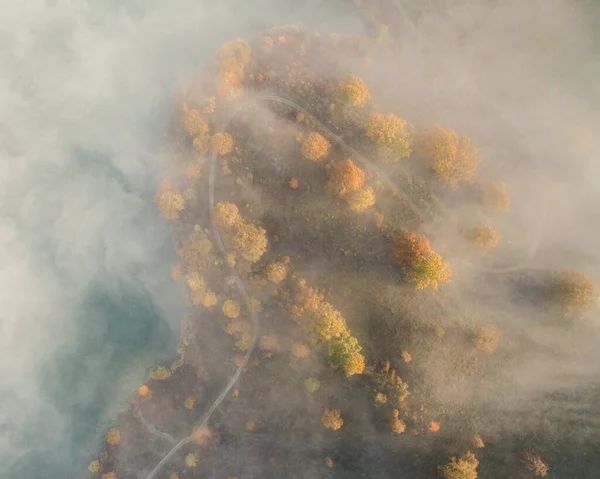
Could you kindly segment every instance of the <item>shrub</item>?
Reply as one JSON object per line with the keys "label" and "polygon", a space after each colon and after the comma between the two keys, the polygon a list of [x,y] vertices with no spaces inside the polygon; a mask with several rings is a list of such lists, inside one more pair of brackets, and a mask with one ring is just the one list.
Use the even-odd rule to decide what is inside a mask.
{"label": "shrub", "polygon": [[182,195],[172,190],[171,184],[166,181],[162,181],[158,187],[154,197],[154,201],[161,215],[169,219],[174,220],[179,219],[179,212],[185,208],[185,200]]}
{"label": "shrub", "polygon": [[229,228],[238,223],[241,219],[238,208],[235,204],[228,202],[218,202],[214,209],[215,220],[217,224],[221,229],[225,230]]}
{"label": "shrub", "polygon": [[357,212],[361,212],[365,210],[375,204],[375,195],[373,190],[371,187],[367,186],[356,191],[350,195],[349,195],[347,199],[350,206],[353,210]]}
{"label": "shrub", "polygon": [[168,379],[171,375],[171,370],[165,366],[164,365],[160,365],[155,368],[150,369],[150,376],[152,379],[159,380],[164,380]]}
{"label": "shrub", "polygon": [[538,456],[534,456],[526,451],[523,455],[523,465],[525,469],[533,474],[538,477],[544,477],[547,475],[549,468]]}
{"label": "shrub", "polygon": [[222,307],[222,310],[225,316],[226,316],[233,319],[238,317],[241,309],[239,304],[235,301],[227,299],[224,303]]}
{"label": "shrub", "polygon": [[324,411],[322,418],[322,422],[325,427],[334,430],[339,430],[343,425],[343,420],[339,410],[326,408]]}
{"label": "shrub", "polygon": [[435,127],[419,136],[416,147],[418,154],[424,158],[435,173],[441,180],[447,183],[455,190],[460,183],[470,183],[474,181],[476,171],[480,161],[478,150],[466,136],[458,137],[453,129],[445,129],[439,126]]}
{"label": "shrub", "polygon": [[363,348],[359,345],[358,340],[347,333],[346,333],[337,338],[333,339],[329,342],[328,349],[329,361],[331,366],[336,369],[343,370],[349,376],[362,373],[365,366],[364,356],[359,353]]}
{"label": "shrub", "polygon": [[305,379],[304,384],[306,390],[311,394],[317,391],[320,387],[320,381],[316,378],[312,377],[308,377],[310,378]]}
{"label": "shrub", "polygon": [[232,241],[233,248],[242,258],[253,263],[259,260],[266,251],[268,245],[268,241],[266,237],[266,230],[260,226],[256,226],[251,223],[245,221],[241,221],[236,224],[235,231],[235,235]]}
{"label": "shrub", "polygon": [[483,326],[476,329],[473,335],[473,344],[479,349],[488,353],[492,353],[497,347],[499,340],[499,336],[496,330],[491,326]]}
{"label": "shrub", "polygon": [[484,206],[489,212],[506,212],[510,207],[511,199],[506,190],[506,184],[503,182],[498,181],[494,182],[490,182],[484,185],[481,199]]}
{"label": "shrub", "polygon": [[354,164],[353,160],[346,160],[346,161],[338,163],[334,166],[330,180],[328,185],[331,190],[340,197],[344,197],[360,189],[364,182],[365,176],[365,172]]}
{"label": "shrub", "polygon": [[323,136],[315,132],[311,132],[306,140],[302,143],[301,150],[302,155],[307,159],[313,161],[317,161],[327,156],[331,145]]}
{"label": "shrub", "polygon": [[478,479],[477,468],[479,463],[474,454],[469,451],[460,456],[458,460],[454,457],[452,457],[451,462],[438,468],[438,470],[444,479]]}
{"label": "shrub", "polygon": [[105,437],[106,441],[109,445],[116,445],[120,442],[121,438],[120,432],[118,429],[114,428],[110,428],[107,432]]}
{"label": "shrub", "polygon": [[225,132],[221,133],[216,133],[211,137],[210,142],[210,150],[221,155],[225,155],[231,152],[233,149],[234,142],[232,136],[228,133]]}
{"label": "shrub", "polygon": [[280,283],[286,278],[288,273],[288,269],[286,265],[281,262],[276,262],[269,265],[266,269],[267,278],[272,282],[276,284]]}
{"label": "shrub", "polygon": [[336,92],[338,97],[342,103],[350,105],[354,107],[363,107],[370,98],[370,94],[364,81],[364,80],[359,77],[352,74],[349,74],[339,81]]}
{"label": "shrub", "polygon": [[384,114],[380,113],[373,113],[367,122],[366,127],[366,133],[368,138],[376,144],[379,153],[382,158],[389,162],[395,162],[410,155],[412,151],[412,145],[414,134],[413,128],[404,120],[391,113]]}
{"label": "shrub", "polygon": [[500,236],[496,230],[486,223],[483,223],[468,231],[468,236],[480,250],[486,253],[497,246],[500,240]]}

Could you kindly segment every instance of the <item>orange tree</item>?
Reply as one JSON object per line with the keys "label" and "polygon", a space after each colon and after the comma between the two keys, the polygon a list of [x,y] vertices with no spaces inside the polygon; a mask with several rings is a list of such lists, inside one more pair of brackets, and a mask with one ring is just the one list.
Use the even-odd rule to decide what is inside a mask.
{"label": "orange tree", "polygon": [[412,145],[414,134],[413,128],[404,120],[391,113],[373,113],[366,124],[366,134],[368,138],[376,144],[380,156],[386,161],[391,162],[395,162],[410,155],[412,151]]}
{"label": "orange tree", "polygon": [[476,171],[480,161],[478,150],[472,143],[470,139],[464,136],[458,136],[454,130],[446,129],[436,125],[431,129],[419,135],[416,142],[416,152],[425,159],[438,177],[455,189],[462,183],[470,183],[474,181]]}
{"label": "orange tree", "polygon": [[336,95],[341,103],[355,107],[363,107],[370,98],[370,94],[363,79],[353,74],[349,74],[339,81],[336,92]]}
{"label": "orange tree", "polygon": [[356,166],[352,160],[346,160],[346,161],[338,163],[334,166],[328,185],[330,189],[340,197],[345,197],[354,192],[360,189],[364,182],[365,176],[365,172],[360,168]]}
{"label": "orange tree", "polygon": [[485,254],[497,246],[500,240],[500,236],[496,229],[495,229],[486,223],[482,223],[468,231],[467,237],[472,240],[477,247]]}
{"label": "orange tree", "polygon": [[449,282],[452,272],[440,255],[432,250],[427,239],[423,235],[416,233],[408,233],[396,240],[396,246],[394,250],[395,260],[405,268],[405,277],[407,281],[414,284],[419,289],[431,288],[437,291],[439,284]]}
{"label": "orange tree", "polygon": [[331,145],[323,136],[315,132],[311,132],[306,140],[302,143],[301,150],[302,155],[306,158],[312,161],[317,161],[327,156]]}

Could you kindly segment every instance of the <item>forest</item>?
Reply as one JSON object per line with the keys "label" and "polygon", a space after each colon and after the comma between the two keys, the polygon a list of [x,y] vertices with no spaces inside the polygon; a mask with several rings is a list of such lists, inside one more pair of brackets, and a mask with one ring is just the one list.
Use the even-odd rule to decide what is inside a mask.
{"label": "forest", "polygon": [[578,408],[597,413],[600,407],[597,388],[572,376],[572,387],[537,390],[529,403],[520,402],[518,392],[530,378],[518,375],[520,365],[537,353],[567,375],[578,354],[543,350],[535,335],[575,344],[578,337],[598,337],[590,322],[596,311],[597,292],[591,274],[578,268],[540,267],[529,262],[530,239],[506,224],[522,204],[511,196],[511,180],[479,173],[486,159],[475,137],[451,124],[428,121],[409,109],[397,110],[371,81],[384,51],[396,51],[402,26],[390,1],[359,2],[370,35],[324,35],[292,26],[274,27],[250,39],[234,38],[220,47],[212,61],[200,66],[175,96],[160,156],[165,172],[153,198],[157,209],[171,226],[178,259],[171,276],[184,289],[189,305],[173,364],[156,364],[107,433],[102,451],[88,466],[88,479],[164,478],[378,478],[389,477],[463,479],[479,478],[594,477],[600,472],[594,426],[567,412]]}

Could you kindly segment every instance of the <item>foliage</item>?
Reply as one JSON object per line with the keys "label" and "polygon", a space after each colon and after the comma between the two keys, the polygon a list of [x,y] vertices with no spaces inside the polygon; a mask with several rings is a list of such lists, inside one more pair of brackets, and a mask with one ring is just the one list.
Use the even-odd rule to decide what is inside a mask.
{"label": "foliage", "polygon": [[152,379],[159,380],[164,380],[168,379],[171,375],[172,374],[170,369],[163,365],[160,365],[155,368],[150,369],[150,376]]}
{"label": "foliage", "polygon": [[197,463],[197,454],[193,453],[188,453],[185,457],[184,462],[185,460],[185,465],[190,468],[196,467]]}
{"label": "foliage", "polygon": [[259,260],[262,255],[266,252],[268,244],[266,236],[266,230],[260,226],[256,226],[249,222],[243,221],[239,221],[235,227],[235,235],[232,240],[232,244],[235,251],[244,259],[253,263]]}
{"label": "foliage", "polygon": [[391,113],[373,113],[366,124],[366,134],[368,138],[376,144],[380,155],[385,160],[389,162],[396,162],[411,155],[412,149],[412,145],[414,134],[413,128],[404,120]]}
{"label": "foliage", "polygon": [[154,201],[161,215],[169,219],[174,220],[179,219],[179,212],[185,208],[185,199],[181,194],[173,190],[171,184],[165,180],[159,184],[154,197]]}
{"label": "foliage", "polygon": [[398,409],[393,409],[392,412],[392,417],[390,423],[391,428],[393,433],[398,434],[399,434],[403,433],[406,429],[406,424],[403,420],[399,418],[399,413]]}
{"label": "foliage", "polygon": [[397,263],[404,267],[410,267],[419,259],[428,256],[431,252],[431,248],[429,240],[423,235],[418,233],[410,232],[400,237],[396,238],[394,252],[394,256]]}
{"label": "foliage", "polygon": [[118,479],[116,474],[117,473],[113,472],[102,473],[101,479]]}
{"label": "foliage", "polygon": [[249,64],[251,56],[251,50],[250,46],[246,40],[239,38],[231,42],[224,44],[220,49],[218,62],[219,76],[219,92],[231,101],[236,99],[242,96],[244,92],[242,81],[245,74],[245,67]]}
{"label": "foliage", "polygon": [[293,357],[300,358],[305,358],[309,356],[310,351],[308,347],[305,343],[301,342],[294,342],[291,349],[291,353]]}
{"label": "foliage", "polygon": [[370,93],[363,79],[353,74],[349,74],[339,81],[336,92],[337,96],[342,103],[350,105],[354,107],[363,107],[370,98]]}
{"label": "foliage", "polygon": [[214,209],[215,220],[220,229],[226,230],[231,227],[238,223],[241,219],[238,208],[235,204],[228,202],[218,202]]}
{"label": "foliage", "polygon": [[340,197],[343,198],[360,189],[364,182],[365,176],[365,172],[354,164],[353,160],[346,160],[346,161],[335,164],[328,185],[331,190]]}
{"label": "foliage", "polygon": [[552,275],[552,292],[556,299],[560,308],[567,314],[572,314],[581,312],[589,307],[596,295],[595,285],[589,277],[584,273],[570,271],[572,272],[557,272]]}
{"label": "foliage", "polygon": [[331,146],[328,140],[318,133],[312,131],[302,144],[301,148],[301,152],[304,157],[312,161],[317,161],[327,156]]}
{"label": "foliage", "polygon": [[485,222],[471,229],[468,233],[468,237],[485,253],[486,253],[497,246],[500,240],[500,236],[496,229],[495,229]]}
{"label": "foliage", "polygon": [[310,378],[305,379],[304,384],[306,390],[311,394],[317,391],[320,387],[320,381],[316,378],[312,377],[308,377]]}
{"label": "foliage", "polygon": [[423,289],[430,288],[434,290],[438,290],[439,284],[449,283],[452,273],[448,265],[444,263],[440,255],[432,251],[429,256],[420,258],[407,269],[405,276],[407,281],[416,285],[417,289]]}
{"label": "foliage", "polygon": [[247,351],[251,349],[252,348],[253,340],[253,336],[248,332],[242,332],[240,338],[236,341],[235,346],[241,351]]}
{"label": "foliage", "polygon": [[186,398],[184,402],[184,406],[187,410],[191,410],[194,408],[195,402],[196,401],[195,398],[190,396],[191,397]]}
{"label": "foliage", "polygon": [[404,362],[408,364],[412,362],[412,355],[407,351],[402,351],[401,356]]}
{"label": "foliage", "polygon": [[473,453],[469,451],[460,456],[458,460],[454,457],[452,457],[451,462],[437,469],[444,479],[478,479],[477,469],[479,462]]}
{"label": "foliage", "polygon": [[488,353],[492,353],[497,347],[499,341],[499,337],[498,333],[494,327],[490,326],[483,326],[476,329],[473,335],[473,344],[479,349]]}
{"label": "foliage", "polygon": [[343,425],[343,420],[341,417],[340,411],[336,409],[332,409],[326,408],[324,411],[322,418],[322,422],[325,427],[334,430],[339,430]]}
{"label": "foliage", "polygon": [[389,361],[383,361],[378,367],[375,372],[374,379],[374,384],[377,389],[386,393],[389,399],[397,403],[405,400],[408,395],[408,384],[402,380],[397,374],[394,368],[393,370]]}
{"label": "foliage", "polygon": [[232,137],[229,133],[223,132],[213,134],[210,140],[210,150],[221,155],[225,155],[231,152],[233,149],[234,142]]}
{"label": "foliage", "polygon": [[431,421],[429,426],[429,430],[432,432],[439,432],[440,428],[440,424],[439,423],[435,421]]}
{"label": "foliage", "polygon": [[431,129],[421,134],[416,143],[417,153],[425,159],[439,178],[450,185],[455,190],[461,183],[470,183],[474,181],[476,171],[480,161],[478,150],[466,136],[458,136],[453,129],[446,129],[436,125]]}
{"label": "foliage", "polygon": [[347,329],[345,320],[339,311],[333,307],[329,302],[323,302],[319,304],[316,313],[317,318],[316,325],[316,331],[319,338],[323,341],[329,341],[342,335]]}
{"label": "foliage", "polygon": [[485,444],[481,436],[479,435],[474,435],[471,440],[472,446],[476,448],[485,448]]}
{"label": "foliage", "polygon": [[276,262],[269,265],[266,269],[267,278],[273,283],[277,284],[283,281],[287,276],[288,272],[288,268],[284,263],[280,262]]}
{"label": "foliage", "polygon": [[329,361],[331,366],[336,369],[344,370],[347,376],[363,373],[365,362],[364,356],[359,353],[363,348],[359,345],[358,340],[347,333],[329,341],[328,349]]}
{"label": "foliage", "polygon": [[361,212],[365,210],[375,204],[375,196],[374,191],[371,187],[367,186],[360,189],[348,196],[347,200],[351,208],[352,209],[357,212]]}
{"label": "foliage", "polygon": [[96,474],[100,472],[101,470],[101,465],[99,461],[97,460],[92,460],[88,466],[88,469],[91,473]]}
{"label": "foliage", "polygon": [[235,301],[228,299],[223,303],[222,310],[225,315],[226,316],[230,318],[236,318],[239,316],[240,312],[241,309],[239,304]]}
{"label": "foliage", "polygon": [[506,212],[510,208],[511,198],[506,190],[506,186],[505,182],[495,181],[494,182],[490,182],[484,185],[482,193],[482,203],[487,210],[491,212]]}
{"label": "foliage", "polygon": [[106,441],[109,445],[116,445],[120,442],[121,438],[120,432],[118,429],[114,428],[110,428],[107,432],[105,437]]}
{"label": "foliage", "polygon": [[523,454],[523,465],[525,469],[533,474],[538,477],[545,477],[548,473],[549,467],[542,461],[540,457],[531,455],[528,451]]}
{"label": "foliage", "polygon": [[208,126],[204,120],[201,112],[195,109],[187,109],[183,111],[182,123],[185,130],[192,138],[205,134],[208,130]]}

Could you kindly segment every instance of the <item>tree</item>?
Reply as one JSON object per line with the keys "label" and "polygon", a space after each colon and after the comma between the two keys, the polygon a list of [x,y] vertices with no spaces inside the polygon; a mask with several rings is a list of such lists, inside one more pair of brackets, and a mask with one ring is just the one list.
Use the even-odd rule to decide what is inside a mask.
{"label": "tree", "polygon": [[219,71],[219,84],[218,89],[221,95],[223,95],[230,101],[234,100],[242,96],[244,92],[242,81],[245,74],[245,67],[249,64],[251,56],[251,50],[250,46],[246,40],[239,38],[235,40],[227,43],[222,46],[219,53],[219,58],[217,62]]}
{"label": "tree", "polygon": [[440,284],[449,283],[452,273],[448,265],[444,263],[442,257],[434,251],[428,256],[417,260],[412,266],[407,269],[405,276],[407,281],[414,284],[419,289],[429,289],[437,290]]}
{"label": "tree", "polygon": [[227,202],[218,202],[214,209],[215,220],[217,224],[222,230],[226,230],[238,223],[241,219],[238,208],[235,204]]}
{"label": "tree", "polygon": [[470,183],[474,181],[476,171],[480,161],[478,150],[466,136],[458,136],[453,129],[446,129],[436,125],[431,129],[419,135],[416,145],[417,153],[425,159],[438,177],[455,189],[462,183]]}
{"label": "tree", "polygon": [[365,176],[365,172],[354,164],[353,160],[346,160],[346,161],[338,163],[334,166],[328,185],[331,190],[340,197],[343,198],[360,189],[364,182]]}
{"label": "tree", "polygon": [[323,136],[315,132],[311,132],[306,140],[302,143],[301,150],[302,155],[306,158],[312,161],[317,161],[327,156],[331,145]]}
{"label": "tree", "polygon": [[229,133],[225,132],[218,132],[211,136],[210,143],[210,147],[211,151],[215,152],[221,155],[225,155],[229,153],[233,150],[234,143],[233,138]]}
{"label": "tree", "polygon": [[288,272],[288,268],[284,263],[280,262],[275,262],[266,267],[266,271],[267,277],[272,283],[278,284],[286,279]]}
{"label": "tree", "polygon": [[523,465],[526,470],[532,473],[538,477],[544,477],[547,475],[549,468],[541,459],[539,456],[534,456],[528,452],[525,452],[522,459]]}
{"label": "tree", "polygon": [[152,379],[159,380],[164,380],[168,379],[171,375],[171,370],[165,366],[164,365],[160,365],[155,368],[150,369],[150,376]]}
{"label": "tree", "polygon": [[333,339],[329,342],[328,349],[329,361],[331,366],[336,369],[343,370],[349,376],[356,374],[360,374],[364,371],[365,363],[364,356],[360,354],[362,347],[358,344],[358,340],[346,332],[339,337]]}
{"label": "tree", "polygon": [[477,328],[474,332],[472,340],[474,345],[479,349],[488,353],[494,352],[497,347],[499,341],[499,337],[498,333],[494,327],[490,326],[484,326]]}
{"label": "tree", "polygon": [[486,223],[482,223],[471,229],[467,233],[468,238],[472,240],[477,247],[485,254],[497,246],[500,240],[500,236],[496,229],[495,229]]}
{"label": "tree", "polygon": [[410,267],[417,259],[428,256],[431,252],[431,248],[429,240],[424,235],[419,233],[409,232],[395,239],[394,257],[397,263],[404,267]]}
{"label": "tree", "polygon": [[469,451],[460,456],[458,460],[454,457],[452,457],[451,462],[437,469],[444,479],[478,479],[477,469],[479,462],[473,453]]}
{"label": "tree", "polygon": [[118,479],[116,473],[113,471],[111,472],[104,473],[101,475],[101,479]]}
{"label": "tree", "polygon": [[363,79],[353,74],[349,74],[339,81],[336,92],[337,96],[342,103],[355,107],[360,107],[361,109],[370,98],[370,94]]}
{"label": "tree", "polygon": [[375,204],[375,195],[373,189],[368,186],[360,189],[354,192],[348,196],[347,200],[352,210],[360,213]]}
{"label": "tree", "polygon": [[301,342],[294,342],[291,349],[291,353],[293,357],[300,358],[307,358],[310,352],[309,348],[305,343]]}
{"label": "tree", "polygon": [[225,316],[234,319],[238,317],[240,313],[241,309],[239,304],[235,301],[227,299],[224,303],[222,307],[222,310]]}
{"label": "tree", "polygon": [[390,424],[393,433],[398,434],[399,434],[403,433],[406,429],[406,424],[403,420],[399,418],[399,413],[398,409],[393,409],[392,412],[392,416]]}
{"label": "tree", "polygon": [[100,472],[101,470],[101,465],[99,461],[97,460],[92,460],[88,466],[88,469],[91,473],[96,474]]}
{"label": "tree", "polygon": [[305,379],[304,384],[306,391],[312,394],[317,391],[320,387],[320,381],[316,378],[312,377],[308,377],[310,378]]}
{"label": "tree", "polygon": [[321,302],[316,311],[316,332],[319,338],[323,341],[329,341],[340,336],[347,331],[346,321],[338,310],[333,307],[329,302]]}
{"label": "tree", "polygon": [[596,295],[595,286],[591,279],[585,273],[569,271],[571,272],[557,272],[552,274],[552,280],[551,291],[555,298],[559,307],[567,315],[579,313],[590,307]]}
{"label": "tree", "polygon": [[204,120],[202,114],[198,110],[194,109],[185,109],[183,113],[182,120],[183,127],[190,137],[194,138],[195,137],[200,136],[208,132],[209,129],[208,126]]}
{"label": "tree", "polygon": [[368,138],[376,144],[380,155],[385,161],[392,162],[396,162],[411,155],[412,149],[412,145],[414,134],[413,128],[404,120],[391,113],[373,113],[366,124],[366,133]]}
{"label": "tree", "polygon": [[196,467],[197,463],[197,454],[193,453],[188,453],[185,457],[184,461],[186,466],[190,468],[192,468]]}
{"label": "tree", "polygon": [[471,440],[472,446],[476,448],[485,448],[485,444],[481,436],[477,434],[478,435],[474,435]]}
{"label": "tree", "polygon": [[481,194],[481,198],[484,208],[491,212],[506,212],[510,208],[511,198],[506,189],[506,183],[498,181],[493,181],[484,185]]}
{"label": "tree", "polygon": [[154,197],[154,201],[158,208],[160,213],[165,217],[172,220],[175,220],[179,218],[179,212],[185,208],[185,200],[182,195],[172,190],[171,184],[167,181],[162,181],[158,186],[156,193]]}
{"label": "tree", "polygon": [[256,226],[249,222],[243,221],[239,221],[235,227],[235,234],[232,240],[232,244],[235,251],[244,259],[252,263],[258,261],[267,250],[268,242],[266,235],[266,230],[260,226]]}
{"label": "tree", "polygon": [[121,438],[120,432],[118,429],[114,428],[110,428],[107,432],[105,437],[106,441],[109,445],[116,445],[120,442]]}
{"label": "tree", "polygon": [[343,425],[343,420],[341,417],[340,411],[336,409],[332,409],[326,408],[324,411],[322,418],[322,422],[325,427],[334,430],[339,430]]}

